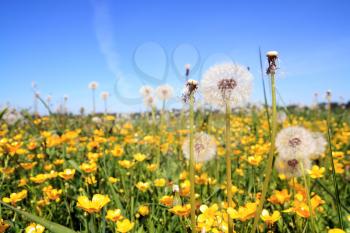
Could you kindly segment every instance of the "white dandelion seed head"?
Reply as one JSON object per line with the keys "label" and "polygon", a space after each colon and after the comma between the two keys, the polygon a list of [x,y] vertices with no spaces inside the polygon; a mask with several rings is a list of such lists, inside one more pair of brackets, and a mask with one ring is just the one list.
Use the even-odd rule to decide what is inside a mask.
{"label": "white dandelion seed head", "polygon": [[268,51],[266,54],[267,57],[278,57],[278,52],[276,51]]}
{"label": "white dandelion seed head", "polygon": [[204,98],[205,102],[213,105],[222,109],[225,105],[227,101],[233,106],[241,106],[245,104],[248,100],[250,96],[252,87],[252,81],[253,77],[246,67],[241,65],[230,63],[216,65],[212,67],[205,73],[201,82],[201,92]]}
{"label": "white dandelion seed head", "polygon": [[165,85],[158,86],[156,90],[157,97],[161,100],[164,101],[168,100],[173,97],[173,91],[174,93],[173,87],[167,84],[163,84]]}
{"label": "white dandelion seed head", "polygon": [[326,139],[325,139],[323,134],[319,132],[315,132],[311,134],[314,140],[315,144],[314,152],[310,155],[310,159],[314,159],[312,160],[318,159],[321,155],[325,153],[327,143]]}
{"label": "white dandelion seed head", "polygon": [[145,106],[149,108],[153,108],[156,104],[156,99],[152,96],[147,96],[145,97],[144,97],[143,101]]}
{"label": "white dandelion seed head", "polygon": [[298,177],[302,175],[303,171],[305,172],[311,168],[311,163],[310,159],[306,158],[294,159],[296,158],[288,159],[282,158],[278,155],[275,162],[275,167],[278,172],[284,174],[287,178]]}
{"label": "white dandelion seed head", "polygon": [[98,124],[102,123],[102,119],[99,117],[96,116],[91,119],[92,121],[93,122],[97,124]]}
{"label": "white dandelion seed head", "polygon": [[99,84],[97,83],[99,82],[93,81],[89,83],[88,88],[93,90],[97,89]]}
{"label": "white dandelion seed head", "polygon": [[311,133],[306,129],[302,127],[296,126],[292,126],[283,129],[279,132],[276,138],[276,142],[275,144],[280,157],[284,159],[291,159],[308,158],[315,150],[315,142],[313,137]]}
{"label": "white dandelion seed head", "polygon": [[108,99],[110,94],[108,93],[110,92],[105,91],[101,93],[101,99],[105,101],[106,100]]}
{"label": "white dandelion seed head", "polygon": [[13,125],[17,122],[22,119],[22,115],[14,109],[7,109],[4,115],[3,116],[3,120],[9,125]]}
{"label": "white dandelion seed head", "polygon": [[[194,158],[195,162],[205,162],[210,160],[215,156],[216,152],[216,148],[217,148],[215,140],[213,137],[203,132],[199,132],[201,133],[195,133],[193,142]],[[190,158],[190,141],[188,137],[184,142],[182,146],[183,154],[184,152],[184,157],[189,160]]]}
{"label": "white dandelion seed head", "polygon": [[154,90],[151,86],[145,85],[141,87],[139,91],[139,92],[142,97],[146,97],[152,95],[153,95]]}

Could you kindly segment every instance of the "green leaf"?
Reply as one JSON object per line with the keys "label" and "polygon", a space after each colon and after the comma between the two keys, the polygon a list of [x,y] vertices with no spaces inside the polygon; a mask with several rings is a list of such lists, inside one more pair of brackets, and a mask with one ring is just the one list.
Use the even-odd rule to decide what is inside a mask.
{"label": "green leaf", "polygon": [[52,222],[40,217],[33,214],[28,213],[24,211],[18,209],[1,201],[0,200],[0,204],[1,204],[8,208],[25,217],[37,223],[42,225],[47,229],[54,233],[75,233],[77,232],[73,230],[59,224]]}

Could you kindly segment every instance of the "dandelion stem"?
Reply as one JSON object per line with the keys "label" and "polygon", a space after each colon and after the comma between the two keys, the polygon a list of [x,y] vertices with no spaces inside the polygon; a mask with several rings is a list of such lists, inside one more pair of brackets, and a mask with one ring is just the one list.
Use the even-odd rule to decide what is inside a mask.
{"label": "dandelion stem", "polygon": [[262,193],[258,208],[255,216],[254,223],[251,233],[255,233],[257,229],[258,224],[263,207],[265,201],[269,183],[270,181],[272,170],[274,153],[275,151],[275,140],[277,128],[277,110],[276,97],[275,78],[275,74],[271,72],[271,79],[270,77],[271,83],[272,105],[272,127],[271,140],[270,151],[268,159],[267,164],[264,171],[265,177],[265,179],[263,185]]}
{"label": "dandelion stem", "polygon": [[194,102],[194,96],[190,94],[189,112],[190,110],[189,123],[189,130],[190,150],[189,173],[190,173],[190,194],[191,214],[191,227],[192,233],[196,233],[196,222],[195,207],[196,209],[195,202],[195,182],[194,165],[195,161],[194,160],[194,143],[193,139],[194,135],[194,112],[193,108]]}
{"label": "dandelion stem", "polygon": [[[232,185],[231,172],[232,174],[231,167],[231,157],[230,152],[231,154],[230,143],[230,121],[231,109],[230,105],[228,101],[226,101],[226,112],[225,116],[226,126],[225,136],[226,152],[226,169],[227,189],[227,197],[228,207],[233,207],[232,198]],[[233,223],[229,218],[228,223],[228,231],[229,233],[233,232]]]}

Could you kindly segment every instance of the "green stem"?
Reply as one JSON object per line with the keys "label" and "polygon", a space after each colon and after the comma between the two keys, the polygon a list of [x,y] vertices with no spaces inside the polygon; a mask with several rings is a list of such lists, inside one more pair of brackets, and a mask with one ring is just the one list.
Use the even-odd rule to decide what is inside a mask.
{"label": "green stem", "polygon": [[193,142],[194,134],[194,112],[193,108],[194,102],[194,98],[192,94],[190,97],[190,108],[189,125],[190,155],[189,167],[190,179],[190,194],[191,214],[191,227],[192,233],[196,233],[196,222],[195,207],[196,209],[195,202],[195,182],[194,165],[195,161],[194,160],[194,140]]}
{"label": "green stem", "polygon": [[270,151],[267,163],[267,165],[264,170],[265,178],[263,185],[262,193],[258,208],[255,216],[253,228],[252,227],[251,233],[255,233],[260,219],[260,217],[266,197],[267,191],[271,176],[273,163],[273,159],[275,150],[275,140],[277,128],[277,110],[276,97],[275,78],[275,74],[271,72],[271,83],[272,105],[272,125],[271,142]]}
{"label": "green stem", "polygon": [[331,162],[332,168],[332,179],[335,191],[336,203],[338,217],[339,223],[341,228],[344,229],[344,227],[342,219],[342,215],[340,207],[340,199],[339,190],[336,178],[334,160],[333,161],[332,145],[332,141],[331,134],[330,123],[328,120],[327,124],[328,128],[328,134],[329,152],[329,157]]}
{"label": "green stem", "polygon": [[[231,109],[230,105],[228,101],[226,101],[226,111],[225,118],[226,128],[225,135],[226,153],[225,157],[226,161],[226,170],[227,190],[227,199],[228,207],[233,207],[232,196],[232,182],[231,173],[232,175],[231,166],[231,151],[230,144],[231,146],[230,137],[230,121]],[[228,231],[229,233],[233,232],[233,223],[229,218],[228,220]]]}
{"label": "green stem", "polygon": [[300,165],[302,172],[303,177],[307,196],[307,201],[309,208],[311,223],[312,228],[312,232],[317,232],[316,226],[313,214],[313,210],[311,202],[310,193],[308,182],[307,178],[306,177],[305,170],[302,162],[301,161]]}

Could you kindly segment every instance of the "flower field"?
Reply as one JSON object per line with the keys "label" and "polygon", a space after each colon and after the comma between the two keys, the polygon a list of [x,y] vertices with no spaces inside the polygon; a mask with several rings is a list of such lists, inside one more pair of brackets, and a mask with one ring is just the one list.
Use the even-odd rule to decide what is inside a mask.
{"label": "flower field", "polygon": [[[182,151],[182,145],[188,134],[184,113],[172,112],[164,112],[163,116],[167,123],[154,125],[145,114],[126,117],[116,117],[111,115],[101,116],[98,123],[93,122],[91,117],[54,115],[49,117],[33,117],[13,125],[1,124],[1,199],[2,197],[0,232],[19,232],[27,227],[26,232],[44,232],[39,226],[34,230],[29,229],[37,226],[35,221],[9,208],[4,203],[42,218],[82,232],[187,232],[190,225],[190,185],[188,169],[188,163]],[[198,231],[213,232],[227,232],[227,220],[233,220],[235,232],[250,232],[261,193],[264,176],[263,174],[270,145],[269,126],[264,109],[248,108],[239,110],[230,116],[231,126],[231,146],[233,207],[227,208],[226,196],[224,114],[202,110],[196,110],[194,120],[196,127],[195,131],[206,132],[214,137],[217,149],[214,158],[207,163],[195,163],[195,212]],[[349,117],[344,110],[338,109],[331,115],[332,141],[332,158],[326,148],[317,160],[312,160],[312,166],[305,175],[309,184],[313,216],[317,224],[318,232],[324,232],[339,225],[336,203],[336,194],[333,184],[331,158],[334,163],[335,181],[338,185],[344,229],[349,226],[350,188],[348,184],[350,177],[349,143],[350,135]],[[289,178],[273,169],[265,206],[260,218],[259,226],[260,232],[310,232],[305,230],[311,223],[303,177]],[[296,109],[289,109],[288,118],[279,121],[278,130],[293,125],[301,125],[312,131],[327,132],[327,111],[323,109]]]}
{"label": "flower field", "polygon": [[[186,80],[182,97],[184,104],[181,110],[167,110],[166,103],[174,94],[170,85],[163,85],[154,90],[148,86],[144,86],[139,90],[149,111],[131,114],[107,114],[107,107],[104,114],[95,114],[95,91],[99,84],[93,81],[89,86],[93,93],[93,113],[89,115],[74,115],[63,112],[53,113],[39,94],[34,95],[51,113],[46,117],[24,111],[20,112],[7,108],[1,112],[0,149],[0,232],[57,233],[89,232],[93,233],[114,232],[241,232],[320,232],[337,233],[350,232],[350,117],[345,105],[332,104],[331,93],[327,93],[327,102],[310,107],[290,106],[277,106],[275,83],[277,52],[271,51],[267,55],[269,65],[267,72],[271,88],[272,105],[243,105],[250,95],[252,75],[244,66],[233,64],[218,65],[209,69],[200,82],[190,79]],[[216,109],[197,105],[199,91],[203,95],[205,102]],[[156,97],[163,102],[163,107],[157,111],[155,103]],[[102,98],[105,102],[110,94],[103,92]],[[186,77],[190,72],[190,66],[186,65]]]}

